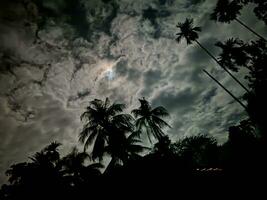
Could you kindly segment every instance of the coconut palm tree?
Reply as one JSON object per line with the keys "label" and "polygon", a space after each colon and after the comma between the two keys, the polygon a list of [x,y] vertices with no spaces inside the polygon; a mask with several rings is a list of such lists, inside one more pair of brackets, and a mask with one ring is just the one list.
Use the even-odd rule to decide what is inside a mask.
{"label": "coconut palm tree", "polygon": [[150,149],[141,145],[141,140],[137,137],[141,134],[136,131],[134,132],[127,136],[127,134],[120,134],[120,137],[114,138],[111,139],[108,145],[109,146],[106,146],[105,150],[112,158],[106,169],[104,173],[106,174],[110,174],[117,166],[121,166],[129,163],[129,161],[133,161],[141,157],[139,154],[146,150]]}
{"label": "coconut palm tree", "polygon": [[176,40],[179,44],[183,38],[184,39],[185,39],[188,45],[193,44],[191,43],[196,42],[212,59],[225,71],[243,88],[248,92],[250,91],[235,77],[235,76],[231,74],[231,72],[224,67],[216,58],[216,57],[211,54],[198,40],[199,37],[197,32],[199,32],[201,31],[201,27],[194,27],[193,24],[193,19],[191,19],[187,18],[184,23],[180,23],[180,21],[177,26],[180,30],[180,32],[176,34],[177,36]]}
{"label": "coconut palm tree", "polygon": [[162,130],[162,128],[166,127],[170,127],[170,125],[161,118],[169,115],[167,111],[164,107],[160,106],[155,108],[152,108],[148,101],[143,98],[144,99],[139,99],[140,104],[141,104],[139,108],[132,110],[132,113],[137,119],[135,124],[138,131],[146,131],[146,133],[151,143],[152,143],[151,138],[152,135],[155,139],[156,138],[159,142],[165,134]]}
{"label": "coconut palm tree", "polygon": [[61,163],[63,172],[65,174],[77,176],[77,177],[80,176],[81,171],[85,168],[85,163],[86,159],[89,159],[89,155],[85,152],[79,152],[77,148],[75,148],[77,147],[73,148],[71,152],[61,159]]}
{"label": "coconut palm tree", "polygon": [[71,152],[61,159],[60,163],[61,167],[61,171],[63,175],[64,180],[70,185],[78,185],[85,181],[94,177],[97,177],[101,175],[100,168],[104,167],[103,166],[103,165],[99,163],[94,163],[89,165],[85,165],[87,160],[89,161],[90,157],[86,152],[79,152],[77,148],[75,146]]}
{"label": "coconut palm tree", "polygon": [[107,97],[105,101],[97,99],[91,101],[89,106],[87,107],[85,112],[81,116],[81,120],[87,120],[83,127],[83,129],[80,133],[79,137],[79,141],[84,144],[84,150],[86,150],[90,144],[94,143],[92,152],[91,153],[93,161],[97,158],[101,160],[105,152],[105,148],[111,139],[119,137],[118,135],[122,132],[117,130],[133,131],[133,127],[132,123],[133,119],[131,115],[127,114],[122,114],[123,110],[124,110],[125,106],[124,104],[111,104]]}
{"label": "coconut palm tree", "polygon": [[138,137],[140,133],[134,132],[127,136],[125,135],[127,134],[119,134],[122,136],[119,138],[113,138],[111,139],[109,144],[106,148],[106,151],[114,158],[114,162],[118,163],[122,163],[124,164],[128,162],[130,160],[132,160],[138,157],[139,157],[139,153],[141,153],[148,148],[141,145],[140,146],[141,141]]}
{"label": "coconut palm tree", "polygon": [[246,46],[243,42],[243,41],[237,38],[230,38],[223,43],[223,42],[218,42],[214,45],[221,48],[222,49],[222,53],[220,54],[218,59],[221,64],[231,70],[235,72],[236,72],[239,70],[237,66],[242,66],[247,67],[247,65],[249,61],[249,57],[247,53],[245,52],[246,48]]}
{"label": "coconut palm tree", "polygon": [[53,142],[47,146],[42,150],[39,152],[37,152],[32,156],[30,158],[35,166],[42,167],[49,167],[56,168],[60,159],[60,155],[58,149],[61,145],[61,144],[55,141],[56,142]]}
{"label": "coconut palm tree", "polygon": [[210,16],[211,19],[216,21],[225,23],[229,23],[233,20],[237,21],[238,23],[247,29],[258,37],[266,41],[267,41],[264,37],[260,35],[248,26],[243,22],[236,17],[239,15],[240,15],[240,10],[241,10],[243,6],[239,3],[237,1],[223,0],[218,0],[217,4],[213,12]]}

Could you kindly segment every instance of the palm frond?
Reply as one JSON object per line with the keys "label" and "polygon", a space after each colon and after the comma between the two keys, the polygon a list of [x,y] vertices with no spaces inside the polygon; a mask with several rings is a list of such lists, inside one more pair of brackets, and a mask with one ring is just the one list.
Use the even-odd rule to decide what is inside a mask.
{"label": "palm frond", "polygon": [[131,112],[134,116],[136,118],[142,115],[142,111],[139,109],[133,109]]}
{"label": "palm frond", "polygon": [[109,108],[108,106],[107,113],[107,114],[113,116],[118,113],[121,113],[125,108],[126,107],[125,104],[112,104]]}
{"label": "palm frond", "polygon": [[103,101],[98,99],[94,99],[93,101],[90,101],[90,103],[93,107],[94,106],[95,109],[102,108],[103,108],[104,104],[104,102]]}
{"label": "palm frond", "polygon": [[166,122],[160,118],[156,116],[152,116],[152,119],[156,125],[157,124],[160,128],[168,127],[171,128],[171,126]]}
{"label": "palm frond", "polygon": [[108,97],[105,99],[104,108],[108,108],[110,105],[110,101]]}
{"label": "palm frond", "polygon": [[203,31],[202,30],[202,28],[200,27],[195,27],[191,29],[194,31],[199,32]]}
{"label": "palm frond", "polygon": [[56,141],[52,142],[51,142],[48,146],[44,148],[44,151],[57,151],[59,146],[63,145],[62,144]]}
{"label": "palm frond", "polygon": [[[87,127],[83,128],[84,129],[80,132],[79,137],[79,142],[84,143],[86,139],[86,138],[91,137],[89,138],[95,137],[95,136],[97,133],[97,126],[91,126]],[[91,144],[91,139],[89,141]]]}
{"label": "palm frond", "polygon": [[133,144],[128,147],[129,151],[130,152],[137,153],[141,153],[146,150],[150,150],[150,148],[140,145],[136,144]]}
{"label": "palm frond", "polygon": [[142,130],[136,130],[134,131],[129,135],[127,139],[132,140],[132,139],[136,139],[136,138],[140,139],[141,131]]}
{"label": "palm frond", "polygon": [[164,107],[160,106],[155,108],[151,111],[151,114],[156,116],[163,117],[169,116],[169,113],[168,112]]}
{"label": "palm frond", "polygon": [[180,33],[176,34],[179,36],[176,38],[177,43],[180,43],[182,41],[183,37]]}
{"label": "palm frond", "polygon": [[145,117],[140,117],[142,118],[137,119],[135,125],[136,123],[136,127],[138,131],[141,131],[143,127],[147,127],[146,122],[146,121]]}

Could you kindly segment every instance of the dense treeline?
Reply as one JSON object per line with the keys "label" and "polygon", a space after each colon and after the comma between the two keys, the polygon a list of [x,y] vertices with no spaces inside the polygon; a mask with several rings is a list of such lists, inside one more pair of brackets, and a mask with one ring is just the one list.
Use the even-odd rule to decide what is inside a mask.
{"label": "dense treeline", "polygon": [[[229,75],[245,90],[242,101],[221,85],[239,104],[243,106],[248,115],[246,120],[241,121],[238,125],[229,127],[227,141],[221,145],[217,144],[216,139],[205,134],[183,138],[177,141],[173,141],[165,134],[165,130],[172,127],[165,121],[168,114],[167,110],[161,106],[153,108],[145,98],[139,99],[140,106],[129,113],[124,112],[125,104],[111,103],[107,97],[104,101],[98,99],[92,100],[81,117],[85,124],[79,136],[79,142],[84,145],[84,151],[79,151],[75,148],[63,158],[59,152],[60,143],[54,142],[32,156],[29,161],[12,165],[6,172],[8,183],[3,185],[0,192],[1,199],[15,199],[34,198],[38,195],[47,198],[92,195],[104,196],[100,191],[112,188],[120,189],[129,187],[137,182],[134,191],[149,184],[159,188],[169,182],[160,182],[159,180],[169,181],[174,180],[176,184],[182,185],[188,182],[201,184],[208,180],[219,182],[219,181],[248,180],[252,178],[260,178],[265,174],[266,164],[266,115],[267,111],[266,106],[267,98],[265,94],[267,81],[267,72],[266,68],[267,58],[267,44],[266,39],[247,26],[237,18],[242,8],[251,2],[255,4],[254,12],[258,18],[266,23],[267,19],[267,2],[259,0],[250,0],[246,1],[236,0],[232,1],[224,0],[219,0],[216,7],[211,15],[212,20],[229,23],[233,20],[237,21],[243,26],[254,33],[258,40],[244,41],[238,38],[230,38],[223,42],[218,42],[214,44],[221,49],[221,53],[216,57],[198,41],[198,32],[202,31],[200,27],[194,27],[192,19],[188,19],[184,22],[177,25],[179,32],[177,36],[178,43],[184,38],[189,45],[195,42]],[[243,85],[235,76],[244,67],[247,72],[245,77],[248,82],[248,86]],[[111,159],[105,168],[102,163],[103,159]],[[148,139],[148,143],[143,142],[144,137]],[[87,151],[89,146],[92,151]],[[152,141],[157,141],[154,145]]]}

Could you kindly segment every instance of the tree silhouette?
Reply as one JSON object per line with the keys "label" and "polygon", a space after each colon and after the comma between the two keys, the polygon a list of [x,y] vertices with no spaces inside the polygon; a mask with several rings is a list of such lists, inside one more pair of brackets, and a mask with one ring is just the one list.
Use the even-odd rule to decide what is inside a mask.
{"label": "tree silhouette", "polygon": [[265,25],[267,25],[267,3],[266,1],[254,0],[254,4],[255,3],[258,5],[254,8],[254,12],[255,14],[258,18],[259,19],[263,21],[264,21]]}
{"label": "tree silhouette", "polygon": [[139,99],[140,104],[141,104],[139,108],[132,110],[133,115],[137,118],[135,124],[138,132],[139,131],[145,131],[151,143],[151,135],[159,141],[161,140],[164,135],[162,128],[166,127],[170,127],[170,125],[162,119],[160,118],[165,117],[169,115],[167,111],[164,107],[160,106],[155,108],[152,108],[148,101],[143,98],[144,99]]}
{"label": "tree silhouette", "polygon": [[132,133],[128,136],[124,135],[124,137],[118,138],[112,138],[110,141],[110,142],[106,148],[106,151],[114,158],[114,162],[119,163],[125,164],[126,163],[130,160],[134,160],[135,158],[139,157],[139,153],[141,153],[148,148],[141,145],[140,146],[141,141],[138,137],[136,133]]}
{"label": "tree silhouette", "polygon": [[105,152],[105,147],[113,137],[121,137],[118,135],[122,133],[122,131],[117,131],[119,130],[131,131],[133,128],[132,121],[133,119],[131,115],[127,114],[122,114],[123,109],[126,108],[124,104],[110,104],[109,100],[107,97],[105,101],[96,99],[90,102],[90,105],[87,107],[85,112],[81,115],[81,119],[85,119],[86,123],[83,128],[82,132],[80,134],[79,141],[84,143],[84,149],[86,150],[90,144],[94,143],[93,149],[91,154],[94,161],[97,158],[101,160]]}
{"label": "tree silhouette", "polygon": [[222,158],[222,163],[224,168],[234,174],[239,174],[243,176],[255,175],[255,174],[263,172],[265,166],[263,157],[265,156],[264,149],[265,148],[262,144],[257,135],[257,129],[254,124],[250,119],[242,120],[239,125],[229,127],[228,141],[222,145],[222,152],[221,150]]}
{"label": "tree silhouette", "polygon": [[168,136],[166,134],[160,141],[155,144],[153,149],[152,154],[155,154],[160,157],[171,157],[169,158],[176,156],[177,152],[175,147],[172,143]]}
{"label": "tree silhouette", "polygon": [[60,155],[58,151],[58,147],[62,145],[61,144],[57,142],[53,142],[50,144],[41,151],[36,153],[31,157],[30,158],[35,166],[43,166],[52,167],[56,167],[60,158]]}
{"label": "tree silhouette", "polygon": [[215,167],[218,163],[217,158],[218,154],[217,143],[215,139],[211,137],[209,137],[205,135],[196,135],[198,136],[193,136],[187,137],[175,143],[178,153],[184,160],[186,162],[193,167]]}
{"label": "tree silhouette", "polygon": [[60,160],[60,170],[63,175],[63,179],[66,185],[77,188],[81,187],[89,181],[87,180],[94,181],[101,175],[100,169],[104,167],[101,163],[86,164],[90,159],[89,155],[85,152],[79,152],[77,148],[75,146],[72,151]]}
{"label": "tree silhouette", "polygon": [[221,48],[222,49],[222,53],[219,56],[219,62],[226,67],[231,70],[235,72],[238,72],[239,69],[238,66],[242,66],[247,67],[247,65],[249,61],[249,57],[245,51],[246,45],[243,41],[237,38],[230,38],[223,43],[223,42],[218,42],[214,45]]}
{"label": "tree silhouette", "polygon": [[133,133],[128,134],[128,137],[126,132],[125,134],[120,134],[120,137],[112,137],[109,143],[106,147],[105,150],[112,158],[105,171],[105,174],[112,174],[117,167],[120,167],[138,159],[142,156],[138,155],[149,148],[140,145],[141,141],[138,137],[140,133],[133,132]]}
{"label": "tree silhouette", "polygon": [[188,45],[191,44],[193,43],[191,42],[196,42],[214,61],[225,71],[243,88],[248,92],[250,91],[228,70],[222,64],[198,41],[198,37],[199,37],[197,32],[200,32],[202,28],[198,27],[194,27],[193,24],[193,19],[191,19],[187,18],[184,23],[178,23],[177,28],[179,28],[180,32],[176,34],[178,37],[176,39],[177,42],[180,43],[182,39],[185,39]]}
{"label": "tree silhouette", "polygon": [[266,1],[258,0],[236,0],[237,3],[242,3],[240,4],[247,5],[248,3],[252,3],[256,4],[256,6],[253,11],[254,11],[255,15],[267,25],[267,3]]}
{"label": "tree silhouette", "polygon": [[30,157],[31,162],[19,163],[11,166],[6,172],[9,177],[9,181],[10,185],[7,185],[8,191],[12,193],[6,195],[10,195],[11,199],[26,198],[30,198],[36,197],[37,193],[40,196],[48,198],[53,196],[56,197],[65,189],[62,175],[59,164],[60,160],[60,156],[58,150],[60,144],[56,142],[52,142],[52,143],[40,151],[36,153]]}
{"label": "tree silhouette", "polygon": [[213,12],[210,16],[211,19],[216,21],[225,23],[229,23],[233,20],[237,21],[240,24],[258,37],[266,41],[266,39],[260,35],[244,23],[236,17],[239,15],[240,15],[240,10],[242,9],[242,5],[240,4],[236,1],[222,0],[218,0],[217,4]]}

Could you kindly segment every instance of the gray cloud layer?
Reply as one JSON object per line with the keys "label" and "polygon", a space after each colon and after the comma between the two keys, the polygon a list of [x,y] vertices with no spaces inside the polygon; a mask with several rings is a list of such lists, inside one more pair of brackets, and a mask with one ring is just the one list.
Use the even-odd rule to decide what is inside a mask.
{"label": "gray cloud layer", "polygon": [[[25,3],[1,1],[0,42],[1,70],[0,77],[0,158],[0,184],[4,179],[3,173],[11,163],[24,160],[31,154],[53,140],[58,140],[64,144],[63,153],[77,143],[77,136],[82,125],[78,118],[90,99],[109,97],[114,101],[118,101],[126,103],[130,109],[138,105],[138,98],[144,96],[150,100],[153,105],[163,105],[168,109],[171,115],[170,119],[173,129],[167,130],[173,139],[199,133],[211,134],[223,142],[226,137],[226,127],[234,124],[245,116],[241,108],[213,82],[201,72],[203,67],[210,69],[215,76],[238,96],[242,95],[243,91],[227,76],[216,65],[198,46],[192,45],[187,47],[185,43],[179,45],[175,43],[176,23],[183,20],[187,17],[193,17],[198,25],[203,27],[203,31],[200,35],[200,41],[215,54],[219,51],[213,45],[216,41],[235,36],[248,40],[254,38],[251,34],[245,32],[243,28],[234,22],[230,25],[218,24],[207,20],[216,0],[154,0],[144,1],[140,0],[132,1],[126,0],[101,2],[97,0],[85,1],[47,1],[42,5],[36,5],[29,0]],[[259,32],[263,33],[267,32],[262,23],[253,17],[251,8],[245,8],[242,14],[242,19]],[[150,9],[153,17],[142,17],[143,13]],[[36,30],[40,39],[35,41]],[[242,79],[243,73],[237,75]]]}

